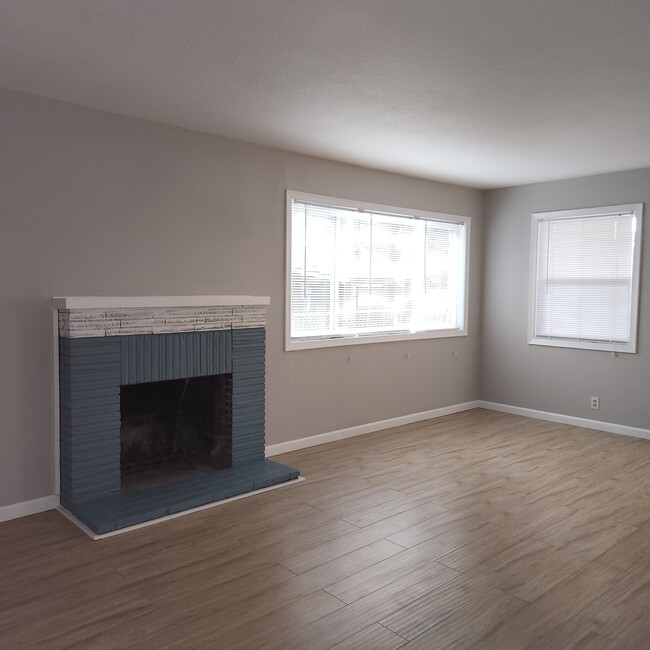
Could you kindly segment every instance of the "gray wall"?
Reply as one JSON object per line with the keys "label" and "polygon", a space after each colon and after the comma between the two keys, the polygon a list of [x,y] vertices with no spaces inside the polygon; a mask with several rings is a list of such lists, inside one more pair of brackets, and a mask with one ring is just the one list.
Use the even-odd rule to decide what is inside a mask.
{"label": "gray wall", "polygon": [[[267,443],[274,443],[476,399],[477,389],[482,192],[395,175],[236,142],[20,94],[0,92],[0,507],[52,494],[53,488],[52,342],[50,300],[53,295],[249,294],[271,295],[267,347]],[[284,195],[285,188],[380,203],[473,216],[472,233],[470,336],[466,338],[375,344],[283,353]]]}
{"label": "gray wall", "polygon": [[[633,171],[509,188],[487,192],[485,218],[482,332],[480,383],[480,395],[483,400],[650,429],[650,169]],[[527,345],[527,319],[531,212],[610,205],[645,201],[645,238],[642,266],[638,353],[613,356],[607,352],[535,346]],[[592,395],[601,397],[600,410],[591,410],[587,400]]]}

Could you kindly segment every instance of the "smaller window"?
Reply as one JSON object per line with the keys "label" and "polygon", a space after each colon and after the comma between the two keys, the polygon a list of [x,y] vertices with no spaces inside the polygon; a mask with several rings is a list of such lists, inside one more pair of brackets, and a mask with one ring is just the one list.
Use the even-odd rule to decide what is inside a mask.
{"label": "smaller window", "polygon": [[576,210],[536,213],[532,215],[529,321],[529,344],[634,353],[636,349],[642,219],[643,204],[631,204]]}

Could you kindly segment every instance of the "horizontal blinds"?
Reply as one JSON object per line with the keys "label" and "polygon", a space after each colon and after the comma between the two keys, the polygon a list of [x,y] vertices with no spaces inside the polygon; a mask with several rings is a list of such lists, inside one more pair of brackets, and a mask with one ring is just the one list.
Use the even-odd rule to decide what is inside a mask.
{"label": "horizontal blinds", "polygon": [[464,224],[372,212],[293,200],[291,217],[291,338],[355,336],[372,334],[462,328],[464,316]]}
{"label": "horizontal blinds", "polygon": [[632,299],[632,283],[635,225],[634,213],[593,216],[542,220],[537,222],[538,240],[536,279],[535,336],[539,338],[556,338],[618,343],[629,342]]}

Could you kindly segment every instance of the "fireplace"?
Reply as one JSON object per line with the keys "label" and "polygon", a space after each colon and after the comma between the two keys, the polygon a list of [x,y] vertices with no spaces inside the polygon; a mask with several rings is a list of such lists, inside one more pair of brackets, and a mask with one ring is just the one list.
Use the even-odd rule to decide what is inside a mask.
{"label": "fireplace", "polygon": [[133,298],[54,298],[58,316],[60,432],[60,498],[62,507],[97,536],[109,532],[296,479],[299,471],[265,458],[264,404],[265,306],[269,299],[246,297],[189,297]]}

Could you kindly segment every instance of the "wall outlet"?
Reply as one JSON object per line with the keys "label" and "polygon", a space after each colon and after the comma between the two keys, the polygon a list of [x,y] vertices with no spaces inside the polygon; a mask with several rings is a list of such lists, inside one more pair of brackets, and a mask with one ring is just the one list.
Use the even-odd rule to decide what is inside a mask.
{"label": "wall outlet", "polygon": [[591,409],[598,410],[599,410],[600,407],[599,402],[600,402],[599,397],[592,396],[591,398],[590,396],[590,403]]}

